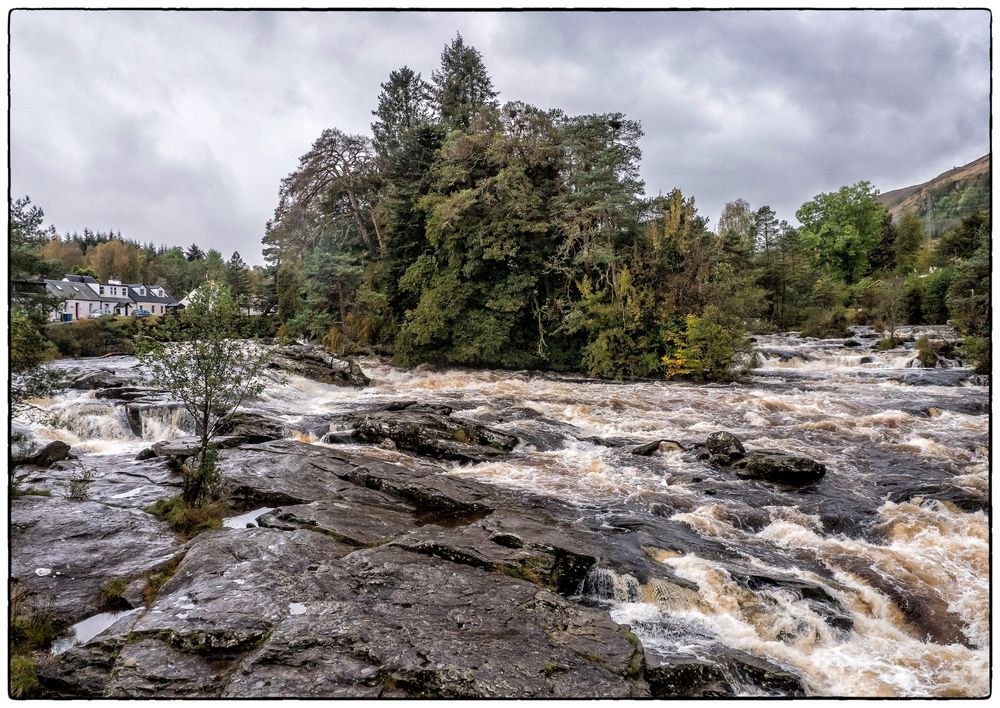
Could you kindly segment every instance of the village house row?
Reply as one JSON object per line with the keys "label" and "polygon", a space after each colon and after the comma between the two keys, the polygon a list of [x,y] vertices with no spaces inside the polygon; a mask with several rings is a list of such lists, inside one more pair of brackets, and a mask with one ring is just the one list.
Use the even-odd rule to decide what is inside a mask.
{"label": "village house row", "polygon": [[161,315],[182,304],[161,286],[150,286],[140,283],[126,284],[114,279],[102,284],[93,277],[68,274],[61,280],[44,280],[46,293],[61,301],[59,307],[50,314],[52,321],[71,321],[108,315],[131,316]]}

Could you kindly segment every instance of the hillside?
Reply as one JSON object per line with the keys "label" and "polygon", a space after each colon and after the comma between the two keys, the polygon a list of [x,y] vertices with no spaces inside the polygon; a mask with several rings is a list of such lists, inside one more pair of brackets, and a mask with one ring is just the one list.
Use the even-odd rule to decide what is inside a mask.
{"label": "hillside", "polygon": [[963,166],[951,169],[924,183],[886,192],[880,195],[879,199],[895,218],[907,211],[913,211],[923,218],[932,237],[936,236],[959,221],[962,217],[990,207],[990,192],[991,160],[989,154]]}

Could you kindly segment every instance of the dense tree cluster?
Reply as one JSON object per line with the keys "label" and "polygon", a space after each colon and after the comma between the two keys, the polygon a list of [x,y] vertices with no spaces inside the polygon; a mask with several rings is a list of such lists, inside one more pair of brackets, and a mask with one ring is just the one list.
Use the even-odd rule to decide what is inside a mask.
{"label": "dense tree cluster", "polygon": [[965,333],[983,334],[982,305],[989,300],[987,287],[974,293],[962,283],[980,276],[982,234],[988,234],[988,212],[962,222],[932,247],[922,233],[921,220],[909,214],[894,224],[870,183],[862,182],[814,198],[795,213],[801,227],[793,228],[765,205],[755,209],[741,199],[727,204],[714,231],[697,210],[694,198],[677,190],[648,199],[639,175],[641,124],[619,113],[572,116],[514,101],[500,104],[480,53],[457,36],[444,50],[429,83],[408,66],[391,72],[379,95],[370,137],[326,129],[280,186],[278,207],[263,236],[265,257],[274,269],[282,335],[320,339],[340,350],[363,348],[392,353],[399,362],[574,369],[606,377],[673,376],[724,379],[737,373],[750,330],[801,328],[815,334],[839,333],[850,322],[937,323],[953,317]]}

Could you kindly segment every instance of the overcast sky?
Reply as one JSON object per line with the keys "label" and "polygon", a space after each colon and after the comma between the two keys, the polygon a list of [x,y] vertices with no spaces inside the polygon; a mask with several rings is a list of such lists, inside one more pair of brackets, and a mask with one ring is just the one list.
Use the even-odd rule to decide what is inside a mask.
{"label": "overcast sky", "polygon": [[617,13],[243,12],[14,11],[11,21],[11,194],[30,196],[59,231],[114,228],[132,239],[240,252],[250,263],[261,263],[260,238],[276,203],[278,184],[325,127],[370,134],[371,110],[390,71],[406,64],[429,79],[444,46],[457,31],[481,52],[502,100],[519,100],[572,114],[621,111],[644,125],[642,171],[648,195],[680,187],[715,224],[725,202],[742,196],[755,208],[767,203],[792,223],[796,208],[813,196],[865,178],[884,191],[920,182],[989,152],[989,16],[984,10],[823,12],[771,11]]}

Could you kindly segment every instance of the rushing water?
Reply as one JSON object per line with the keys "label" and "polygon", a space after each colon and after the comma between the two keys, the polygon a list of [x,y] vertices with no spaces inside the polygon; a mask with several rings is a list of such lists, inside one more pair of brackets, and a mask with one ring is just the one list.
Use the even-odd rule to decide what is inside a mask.
{"label": "rushing water", "polygon": [[[653,510],[738,554],[744,567],[777,573],[819,585],[851,614],[849,631],[833,628],[814,603],[774,587],[749,588],[733,580],[731,568],[707,555],[649,548],[648,553],[698,590],[643,586],[634,578],[601,571],[580,590],[606,605],[614,619],[631,624],[649,653],[707,655],[720,644],[750,652],[795,669],[813,694],[848,696],[984,696],[988,691],[989,655],[988,441],[989,391],[957,361],[933,370],[913,368],[913,349],[874,352],[875,334],[858,327],[854,340],[804,340],[793,334],[758,337],[759,365],[745,385],[697,385],[669,382],[616,383],[524,372],[401,370],[375,358],[359,361],[374,383],[367,390],[340,388],[293,377],[272,386],[249,407],[283,419],[290,436],[314,443],[323,432],[341,430],[340,414],[402,400],[448,404],[460,415],[518,433],[524,441],[509,459],[473,465],[451,465],[448,473],[556,498],[589,510],[630,508]],[[177,409],[166,404],[143,407],[140,436],[121,408],[88,393],[69,392],[40,403],[52,414],[46,423],[32,425],[37,438],[66,440],[86,457],[132,453],[153,441],[189,433]],[[650,458],[630,454],[630,444],[609,446],[602,441],[700,440],[715,429],[734,432],[748,448],[774,448],[824,462],[828,475],[814,489],[790,490],[743,480],[668,450]],[[914,606],[935,619],[924,636],[911,620]],[[135,359],[119,357],[92,365],[128,369]],[[945,327],[903,333],[954,338]],[[556,433],[559,445],[542,444]]]}

